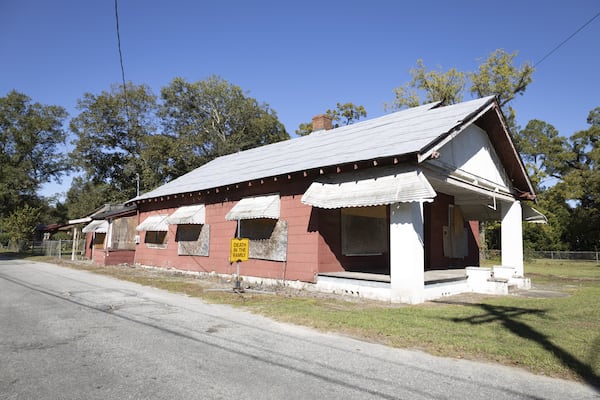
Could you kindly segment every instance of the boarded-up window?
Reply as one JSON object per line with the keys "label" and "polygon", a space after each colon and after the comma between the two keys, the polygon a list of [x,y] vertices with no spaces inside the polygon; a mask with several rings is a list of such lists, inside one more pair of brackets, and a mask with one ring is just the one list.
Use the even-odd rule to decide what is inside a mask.
{"label": "boarded-up window", "polygon": [[373,207],[367,207],[345,208],[341,209],[341,227],[342,253],[347,256],[370,255],[377,255],[385,253],[389,251],[389,225],[387,215],[387,206],[377,206]]}
{"label": "boarded-up window", "polygon": [[104,244],[106,237],[106,233],[102,233],[96,232],[95,231],[93,241],[93,245],[95,249],[104,249]]}
{"label": "boarded-up window", "polygon": [[178,255],[188,255],[209,256],[210,228],[208,224],[183,224],[177,226],[176,239],[178,243]]}
{"label": "boarded-up window", "polygon": [[167,231],[146,231],[145,236],[145,242],[147,247],[158,248],[167,248]]}
{"label": "boarded-up window", "polygon": [[135,242],[137,219],[136,215],[131,217],[126,217],[114,219],[111,224],[111,249],[131,250],[135,250]]}
{"label": "boarded-up window", "polygon": [[240,220],[240,231],[241,237],[250,239],[249,258],[279,261],[286,261],[287,255],[287,235],[288,229],[286,221],[277,220],[268,218],[259,218],[255,219],[248,219]]}
{"label": "boarded-up window", "polygon": [[443,249],[445,257],[454,258],[465,258],[468,254],[468,235],[463,216],[459,206],[450,204],[448,208],[448,225],[443,227]]}

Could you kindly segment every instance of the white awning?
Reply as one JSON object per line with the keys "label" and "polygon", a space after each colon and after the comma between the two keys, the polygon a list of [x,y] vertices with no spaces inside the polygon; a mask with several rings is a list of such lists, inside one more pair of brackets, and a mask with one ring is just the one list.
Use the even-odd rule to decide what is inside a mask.
{"label": "white awning", "polygon": [[383,167],[368,170],[325,176],[314,181],[300,200],[304,203],[314,207],[330,209],[352,207],[359,207],[384,205],[402,202],[432,201],[436,194],[433,188],[421,171],[414,167]]}
{"label": "white awning", "polygon": [[527,205],[523,204],[522,205],[522,217],[523,221],[527,222],[536,223],[546,223],[548,222],[546,216],[537,210]]}
{"label": "white awning", "polygon": [[227,213],[226,220],[251,219],[264,218],[275,219],[279,219],[280,215],[280,198],[278,194],[273,195],[250,197],[242,199]]}
{"label": "white awning", "polygon": [[205,208],[204,204],[197,204],[199,205],[183,206],[179,208],[171,215],[167,219],[167,224],[175,224],[179,225],[188,224],[205,224]]}
{"label": "white awning", "polygon": [[98,233],[105,233],[107,232],[109,223],[105,220],[94,220],[91,222],[82,229],[82,232],[85,233],[95,232]]}
{"label": "white awning", "polygon": [[145,219],[141,224],[136,227],[136,231],[168,231],[168,226],[167,219],[168,215],[154,215]]}

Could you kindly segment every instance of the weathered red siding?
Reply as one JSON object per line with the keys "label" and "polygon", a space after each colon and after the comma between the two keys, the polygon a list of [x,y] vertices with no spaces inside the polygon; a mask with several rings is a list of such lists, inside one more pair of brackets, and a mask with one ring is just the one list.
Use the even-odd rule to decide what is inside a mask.
{"label": "weathered red siding", "polygon": [[90,260],[91,260],[93,255],[92,248],[93,244],[92,246],[93,238],[94,234],[90,232],[85,234],[85,247],[86,245],[85,252],[85,257]]}
{"label": "weathered red siding", "polygon": [[281,197],[280,219],[288,222],[288,246],[286,262],[253,259],[240,263],[240,274],[275,279],[314,281],[318,268],[317,242],[319,235],[317,231],[313,232],[308,231],[312,207],[300,203],[301,196],[310,182],[302,180],[297,182],[287,182],[283,190],[272,182],[264,183],[255,187],[247,187],[208,193],[202,196],[174,196],[157,201],[140,204],[140,223],[151,215],[162,214],[172,214],[179,206],[196,203],[204,203],[206,207],[206,222],[210,227],[210,235],[209,256],[178,256],[177,251],[177,244],[175,240],[176,226],[172,225],[169,229],[166,248],[150,248],[144,242],[144,232],[141,232],[141,243],[137,246],[135,262],[141,264],[195,271],[231,274],[236,272],[236,265],[229,262],[230,240],[236,236],[237,221],[226,221],[225,216],[242,197],[279,192]]}
{"label": "weathered red siding", "polygon": [[135,255],[135,250],[107,250],[95,249],[94,252],[93,262],[97,265],[108,265],[129,264],[133,264]]}
{"label": "weathered red siding", "polygon": [[[229,262],[230,240],[236,236],[237,222],[225,220],[226,215],[242,197],[274,193],[280,193],[280,219],[288,223],[287,262],[254,259],[240,263],[240,274],[244,275],[282,280],[296,280],[314,282],[317,274],[322,272],[357,271],[389,274],[389,255],[353,257],[343,256],[341,249],[341,219],[340,210],[317,209],[301,203],[301,197],[315,177],[292,177],[264,181],[252,184],[236,185],[229,188],[185,195],[169,196],[137,204],[140,210],[139,223],[154,214],[172,214],[179,206],[204,203],[206,207],[206,222],[210,227],[209,256],[178,256],[178,243],[175,239],[177,225],[170,225],[166,248],[150,248],[144,242],[144,232],[140,232],[141,242],[136,248],[135,263],[193,271],[232,274],[236,272],[236,265]],[[426,263],[427,268],[445,268],[452,266],[478,265],[478,249],[474,234],[469,236],[469,256],[464,259],[451,259],[443,256],[443,226],[448,222],[448,205],[453,203],[453,197],[439,193],[434,203],[425,206]]]}
{"label": "weathered red siding", "polygon": [[450,258],[444,256],[443,243],[443,226],[448,224],[448,213],[449,205],[454,203],[454,197],[443,193],[438,192],[433,203],[426,203],[424,208],[425,228],[425,265],[426,269],[441,269],[451,267],[455,267],[474,266],[479,265],[479,249],[475,237],[477,237],[473,230],[473,225],[469,222],[464,223],[469,226],[468,245],[468,256],[464,258]]}

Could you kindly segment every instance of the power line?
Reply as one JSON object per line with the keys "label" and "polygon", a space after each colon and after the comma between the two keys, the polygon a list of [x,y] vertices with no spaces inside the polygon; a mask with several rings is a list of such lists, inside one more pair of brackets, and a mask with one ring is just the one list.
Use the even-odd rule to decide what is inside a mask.
{"label": "power line", "polygon": [[539,65],[566,43],[581,31],[593,21],[598,17],[600,16],[600,11],[596,14],[589,20],[579,28],[572,34],[555,47],[533,65],[533,69]]}
{"label": "power line", "polygon": [[127,119],[128,124],[130,123],[129,108],[125,76],[123,61],[121,46],[120,33],[119,25],[118,6],[118,0],[115,0],[114,3],[115,8],[116,28],[118,49],[120,62],[121,73],[123,89],[125,104],[125,108]]}

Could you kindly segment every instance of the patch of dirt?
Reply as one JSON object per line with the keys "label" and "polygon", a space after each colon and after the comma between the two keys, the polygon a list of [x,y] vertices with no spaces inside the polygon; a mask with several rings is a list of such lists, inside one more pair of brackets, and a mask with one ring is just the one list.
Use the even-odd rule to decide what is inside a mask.
{"label": "patch of dirt", "polygon": [[[173,269],[124,264],[103,267],[94,265],[88,261],[78,261],[54,260],[53,262],[64,266],[81,269],[108,275],[121,279],[134,278],[139,278],[140,282],[155,279],[161,279],[169,281],[189,282],[200,286],[206,291],[221,291],[244,296],[267,294],[289,297],[295,297],[336,300],[351,303],[384,307],[406,307],[406,304],[395,304],[339,294],[321,292],[314,290],[298,289],[283,285],[266,285],[252,284],[242,281],[240,285],[240,290],[236,290],[235,278],[230,276],[221,276],[214,274],[200,274]],[[557,298],[570,296],[565,285],[537,284],[529,290],[514,290],[508,295],[531,298]],[[435,307],[450,304],[475,304],[482,303],[486,298],[495,297],[500,295],[472,293],[462,293],[427,302],[422,305]]]}

